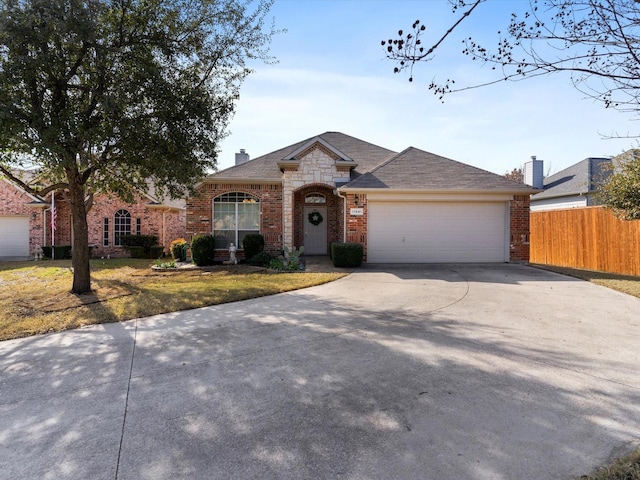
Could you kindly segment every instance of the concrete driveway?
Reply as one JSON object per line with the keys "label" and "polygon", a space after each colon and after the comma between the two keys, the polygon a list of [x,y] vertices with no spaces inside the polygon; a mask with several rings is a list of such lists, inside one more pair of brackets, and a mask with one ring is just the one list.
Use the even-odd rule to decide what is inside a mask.
{"label": "concrete driveway", "polygon": [[0,343],[0,477],[8,479],[450,479],[571,479],[632,448],[640,439],[640,300],[574,279],[518,265],[443,265],[412,267],[366,267],[335,283],[277,296],[26,339]]}

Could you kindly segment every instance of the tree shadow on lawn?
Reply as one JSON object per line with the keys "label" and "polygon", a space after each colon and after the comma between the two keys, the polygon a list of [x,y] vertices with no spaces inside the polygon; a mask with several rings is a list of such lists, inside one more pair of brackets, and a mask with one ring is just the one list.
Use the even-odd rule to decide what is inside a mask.
{"label": "tree shadow on lawn", "polygon": [[[229,304],[0,344],[0,369],[4,372],[0,407],[2,464],[10,476],[40,478],[67,468],[65,478],[113,478],[116,467],[121,478],[416,478],[503,479],[573,478],[606,461],[616,448],[624,448],[640,437],[640,387],[633,375],[638,359],[609,352],[603,356],[587,355],[573,336],[549,342],[532,331],[538,315],[552,314],[539,305],[535,312],[529,304],[520,311],[519,325],[509,327],[466,317],[464,309],[421,313],[392,306],[383,310],[373,310],[302,291],[234,304]],[[592,332],[596,336],[608,335],[605,328]],[[610,381],[609,372],[619,370],[619,375]],[[626,342],[637,345],[632,334]]]}

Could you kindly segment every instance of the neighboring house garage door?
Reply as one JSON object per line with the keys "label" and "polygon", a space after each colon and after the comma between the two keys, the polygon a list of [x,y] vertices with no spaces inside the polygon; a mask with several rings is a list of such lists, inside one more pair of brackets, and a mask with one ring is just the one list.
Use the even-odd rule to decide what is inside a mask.
{"label": "neighboring house garage door", "polygon": [[29,218],[26,216],[0,216],[0,257],[25,257],[29,255]]}
{"label": "neighboring house garage door", "polygon": [[368,222],[368,246],[367,261],[371,263],[389,263],[500,262],[508,261],[507,202],[467,203],[437,202],[412,203],[372,201],[369,203]]}

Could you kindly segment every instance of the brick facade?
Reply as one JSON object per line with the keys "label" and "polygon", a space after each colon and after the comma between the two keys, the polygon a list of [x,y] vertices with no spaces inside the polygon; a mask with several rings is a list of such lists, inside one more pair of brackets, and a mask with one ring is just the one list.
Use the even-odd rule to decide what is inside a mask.
{"label": "brick facade", "polygon": [[530,232],[530,197],[527,195],[514,196],[510,204],[510,261],[515,262],[529,262],[530,248],[529,240]]}
{"label": "brick facade", "polygon": [[[299,199],[295,198],[295,193],[310,186],[327,189],[332,192],[336,185],[336,179],[348,177],[349,173],[342,168],[336,165],[337,157],[321,145],[317,145],[307,150],[300,155],[299,167],[285,169],[283,175],[283,244],[289,247],[294,246],[299,239],[295,237],[303,228],[303,224],[295,222],[301,222],[302,213],[294,211],[294,207],[299,205]],[[334,224],[328,227],[328,238],[338,238],[336,231],[337,219]],[[336,208],[340,208],[332,201],[333,208],[328,208],[330,218],[335,218],[337,214]],[[331,196],[327,195],[328,203]]]}
{"label": "brick facade", "polygon": [[[265,250],[272,254],[281,254],[284,246],[291,247],[304,245],[304,208],[315,204],[305,204],[305,197],[312,192],[324,195],[327,201],[323,206],[327,208],[327,253],[330,243],[344,241],[362,244],[365,249],[365,261],[367,257],[368,213],[368,200],[366,194],[334,194],[337,183],[349,178],[350,166],[340,162],[338,156],[320,144],[314,144],[297,156],[278,163],[283,181],[275,183],[253,184],[249,181],[234,180],[212,177],[201,185],[198,196],[187,200],[187,241],[197,234],[212,234],[213,199],[226,193],[243,192],[253,196],[260,201],[260,232],[265,238]],[[510,261],[527,261],[529,257],[529,196],[517,195],[510,203]],[[215,256],[221,260],[230,258],[227,250],[219,250]],[[362,209],[364,215],[351,215],[351,209]],[[240,249],[237,256],[243,259],[243,253]]]}
{"label": "brick facade", "polygon": [[[356,195],[352,194],[347,195],[346,242],[353,243],[358,243],[364,245],[364,255],[363,260],[366,261],[367,257],[367,230],[368,226],[367,219],[367,196],[363,194],[357,194],[358,200],[356,204]],[[364,213],[363,215],[351,215],[351,209],[358,208],[363,209]]]}
{"label": "brick facade", "polygon": [[297,246],[304,245],[304,231],[305,227],[304,208],[307,206],[319,206],[319,204],[306,204],[305,199],[309,194],[316,193],[323,195],[326,199],[326,203],[321,206],[327,207],[327,218],[325,219],[327,231],[327,254],[329,251],[329,245],[333,242],[342,242],[343,234],[344,213],[343,206],[344,200],[333,193],[333,188],[320,184],[313,184],[302,188],[294,193],[293,220],[293,245]]}
{"label": "brick facade", "polygon": [[[530,200],[529,196],[524,195],[522,196],[515,196],[510,203],[510,262],[529,262],[529,238]],[[364,245],[365,253],[364,259],[366,260],[367,250],[367,197],[363,194],[358,194],[358,204],[355,203],[355,195],[349,194],[347,197],[347,217],[346,240],[348,242],[359,243]],[[363,216],[353,216],[349,213],[352,208],[362,208],[364,212]]]}
{"label": "brick facade", "polygon": [[[247,193],[258,199],[260,207],[260,233],[264,236],[265,244],[265,251],[275,255],[281,254],[283,248],[282,239],[283,197],[281,184],[273,184],[227,183],[223,184],[203,183],[200,188],[198,196],[187,199],[186,239],[189,243],[196,234],[213,234],[212,220],[213,210],[213,199],[226,193],[237,192]],[[215,253],[217,258],[221,260],[228,259],[229,255],[225,249]],[[237,254],[238,258],[245,258],[241,249]]]}
{"label": "brick facade", "polygon": [[[87,213],[87,218],[89,233],[89,243],[92,247],[92,256],[103,256],[110,255],[116,257],[129,256],[128,252],[123,247],[113,246],[114,232],[114,215],[119,210],[127,210],[131,216],[131,233],[136,234],[137,219],[140,219],[140,234],[157,236],[160,244],[164,246],[167,253],[171,241],[177,238],[184,237],[186,233],[186,210],[158,205],[151,205],[148,198],[139,195],[134,203],[130,204],[111,196],[96,193],[91,207]],[[39,202],[9,182],[0,180],[0,215],[11,215],[28,216],[30,229],[29,242],[29,252],[33,252],[37,245],[51,245],[51,222],[50,195],[46,198],[47,203]],[[72,245],[72,226],[70,205],[59,192],[56,196],[57,219],[55,233],[55,245]],[[108,227],[108,245],[104,245],[104,218],[109,218]]]}
{"label": "brick facade", "polygon": [[[128,256],[128,252],[122,247],[113,245],[114,241],[114,221],[115,213],[120,210],[127,210],[131,217],[131,234],[154,235],[158,238],[160,245],[164,246],[165,253],[169,253],[169,246],[172,241],[178,238],[184,238],[186,234],[186,210],[172,209],[158,205],[149,205],[149,199],[139,196],[134,203],[128,204],[114,197],[103,195],[95,195],[93,204],[87,214],[87,219],[89,227],[89,244],[94,245],[93,256]],[[109,219],[108,226],[108,245],[104,245],[104,223],[105,218]],[[137,231],[137,222],[140,218],[140,232]],[[70,237],[65,237],[60,239],[70,242]]]}

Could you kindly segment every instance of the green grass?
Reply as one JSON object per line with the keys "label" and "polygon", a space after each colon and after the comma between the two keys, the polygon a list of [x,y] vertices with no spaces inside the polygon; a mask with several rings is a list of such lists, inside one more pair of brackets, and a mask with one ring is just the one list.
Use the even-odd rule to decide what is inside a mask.
{"label": "green grass", "polygon": [[204,270],[175,270],[159,271],[151,269],[152,262],[142,259],[91,260],[93,293],[83,295],[71,294],[72,273],[70,260],[31,262],[13,262],[0,264],[0,340],[4,340],[76,328],[87,325],[122,321],[142,317],[265,296],[329,282],[345,275],[340,273],[309,273],[279,274],[267,272],[260,268],[245,266],[214,267]]}

